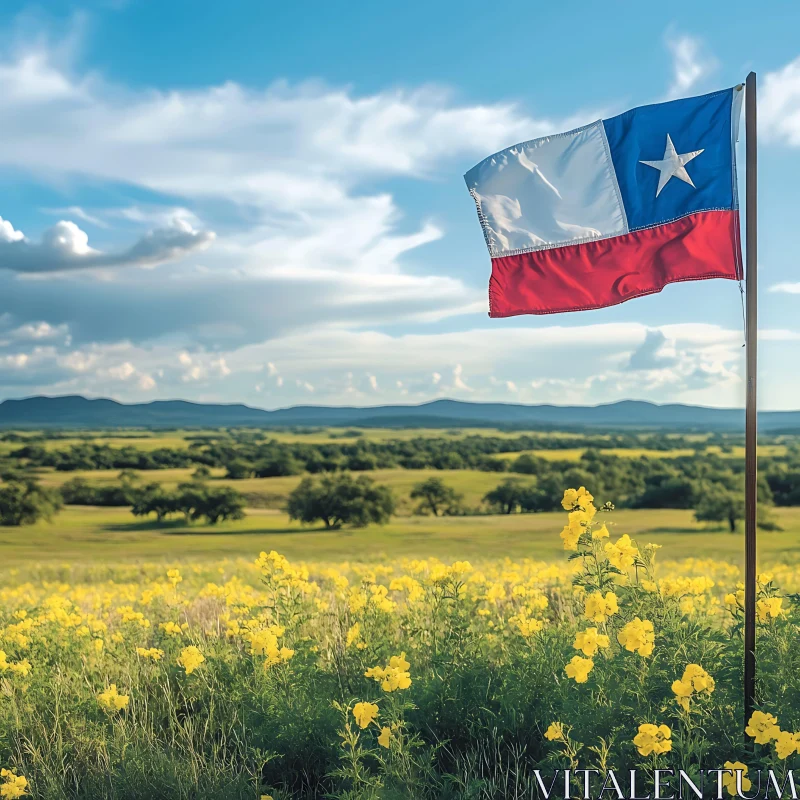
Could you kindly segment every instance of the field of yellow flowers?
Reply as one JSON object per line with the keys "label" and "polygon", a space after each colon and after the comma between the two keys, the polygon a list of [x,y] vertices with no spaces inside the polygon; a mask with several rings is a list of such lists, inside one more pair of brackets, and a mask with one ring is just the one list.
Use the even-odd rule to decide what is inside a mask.
{"label": "field of yellow flowers", "polygon": [[565,492],[566,525],[560,535],[567,558],[557,565],[530,559],[445,564],[433,559],[376,563],[290,563],[277,552],[263,553],[251,562],[42,569],[4,577],[0,598],[0,798],[437,798],[530,798],[538,796],[534,770],[683,768],[687,773],[728,764],[783,770],[800,763],[800,649],[796,647],[799,616],[791,592],[800,587],[800,568],[781,564],[759,576],[759,709],[742,736],[741,679],[741,587],[738,567],[694,559],[662,563],[656,548],[615,530],[611,505],[598,509],[584,488]]}

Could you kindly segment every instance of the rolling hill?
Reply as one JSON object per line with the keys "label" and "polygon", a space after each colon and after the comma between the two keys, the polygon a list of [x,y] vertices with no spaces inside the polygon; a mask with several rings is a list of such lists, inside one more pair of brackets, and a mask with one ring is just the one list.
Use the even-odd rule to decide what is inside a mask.
{"label": "rolling hill", "polygon": [[[91,399],[80,396],[36,397],[9,399],[0,403],[0,428],[76,427],[80,428],[181,427],[201,428],[239,426],[269,427],[313,426],[420,427],[514,427],[574,429],[591,428],[617,429],[634,428],[685,430],[743,430],[744,412],[740,409],[724,409],[676,404],[659,405],[647,402],[629,400],[595,406],[528,405],[500,403],[474,403],[445,399],[414,405],[393,405],[366,407],[298,406],[270,411],[241,404],[204,404],[178,400],[156,401],[148,403],[126,404],[105,398]],[[760,412],[759,425],[762,431],[800,431],[800,411]]]}

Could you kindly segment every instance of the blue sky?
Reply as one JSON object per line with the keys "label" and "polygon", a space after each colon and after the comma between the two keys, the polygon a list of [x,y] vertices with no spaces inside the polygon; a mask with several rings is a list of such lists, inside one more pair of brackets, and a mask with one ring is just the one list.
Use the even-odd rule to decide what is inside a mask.
{"label": "blue sky", "polygon": [[76,393],[135,401],[175,397],[278,407],[299,403],[372,404],[421,401],[447,396],[465,399],[594,404],[629,398],[729,406],[743,404],[742,310],[737,284],[720,280],[681,285],[610,309],[540,318],[487,319],[489,260],[462,174],[494,150],[646,103],[734,85],[756,68],[760,83],[760,406],[797,409],[800,383],[793,368],[800,341],[800,272],[794,243],[800,174],[800,8],[796,2],[770,2],[768,14],[745,3],[597,4],[461,3],[235,4],[106,0],[78,4],[52,0],[40,6],[5,0],[6,27],[0,37],[0,178],[0,397]]}

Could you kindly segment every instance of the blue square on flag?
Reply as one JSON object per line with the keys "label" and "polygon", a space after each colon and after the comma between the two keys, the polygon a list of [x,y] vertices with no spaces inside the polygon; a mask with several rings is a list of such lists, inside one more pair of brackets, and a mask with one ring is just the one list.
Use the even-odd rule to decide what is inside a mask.
{"label": "blue square on flag", "polygon": [[731,89],[702,96],[636,108],[603,122],[630,231],[675,220],[693,212],[712,210],[728,210],[736,208],[735,174],[732,168],[735,131],[731,118],[732,112]]}
{"label": "blue square on flag", "polygon": [[489,288],[490,316],[503,317],[521,314],[544,314],[601,308],[662,290],[668,283],[715,278],[740,279],[742,274],[734,144],[737,138],[743,87],[739,86],[698,97],[645,106],[569,131],[523,142],[489,156],[466,173],[465,180],[475,203],[493,266]]}

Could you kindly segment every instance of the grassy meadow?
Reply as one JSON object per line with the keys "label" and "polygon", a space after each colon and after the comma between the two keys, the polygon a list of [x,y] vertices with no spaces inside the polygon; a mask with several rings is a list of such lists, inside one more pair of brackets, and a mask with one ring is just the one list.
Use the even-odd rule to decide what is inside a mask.
{"label": "grassy meadow", "polygon": [[[4,566],[31,566],[38,564],[150,561],[161,562],[191,561],[216,556],[227,558],[248,557],[253,551],[276,549],[293,559],[380,561],[384,559],[437,557],[443,560],[521,558],[553,560],[563,557],[563,547],[557,535],[564,523],[558,513],[490,515],[471,517],[395,517],[388,525],[331,531],[290,521],[285,513],[268,509],[248,509],[246,519],[213,526],[176,520],[158,524],[151,519],[134,518],[126,508],[66,507],[53,522],[42,521],[22,528],[0,528],[0,543]],[[743,556],[743,533],[732,534],[718,524],[695,522],[691,510],[619,510],[613,518],[620,532],[667,547],[671,558],[715,558],[739,565]],[[759,555],[763,565],[800,562],[800,508],[775,509],[776,519],[782,531],[759,531]]]}
{"label": "grassy meadow", "polygon": [[[646,793],[656,768],[682,770],[698,783],[703,767],[800,768],[800,607],[800,505],[772,509],[776,530],[759,532],[759,709],[742,736],[741,653],[743,535],[717,523],[700,523],[690,508],[599,510],[586,492],[568,491],[559,512],[496,514],[480,505],[484,494],[505,480],[530,476],[469,469],[372,469],[363,473],[395,494],[396,512],[386,524],[331,530],[290,520],[285,503],[304,475],[231,480],[216,466],[206,484],[234,488],[248,500],[244,519],[216,524],[133,516],[129,507],[66,506],[50,521],[0,528],[0,797],[51,800],[241,799],[266,800],[530,800],[539,796],[536,769],[639,769]],[[487,431],[321,430],[268,434],[291,443],[464,439]],[[131,432],[89,435],[88,441],[147,451],[188,448],[197,437],[231,439],[224,431]],[[434,475],[463,495],[464,505],[481,513],[436,517],[415,515],[412,486]],[[669,450],[642,434],[636,448],[607,448],[604,455],[667,460],[696,454],[686,442],[733,461],[738,448],[708,445],[699,433]],[[44,487],[57,488],[77,476],[96,486],[117,486],[120,469],[59,471],[44,465],[30,471]],[[136,470],[136,484],[158,483],[168,490],[191,479],[194,468]],[[582,462],[583,448],[530,450],[549,462]],[[45,441],[48,452],[87,441],[83,435]],[[794,444],[773,439],[761,454],[781,456]],[[0,458],[21,445],[5,441]]]}

